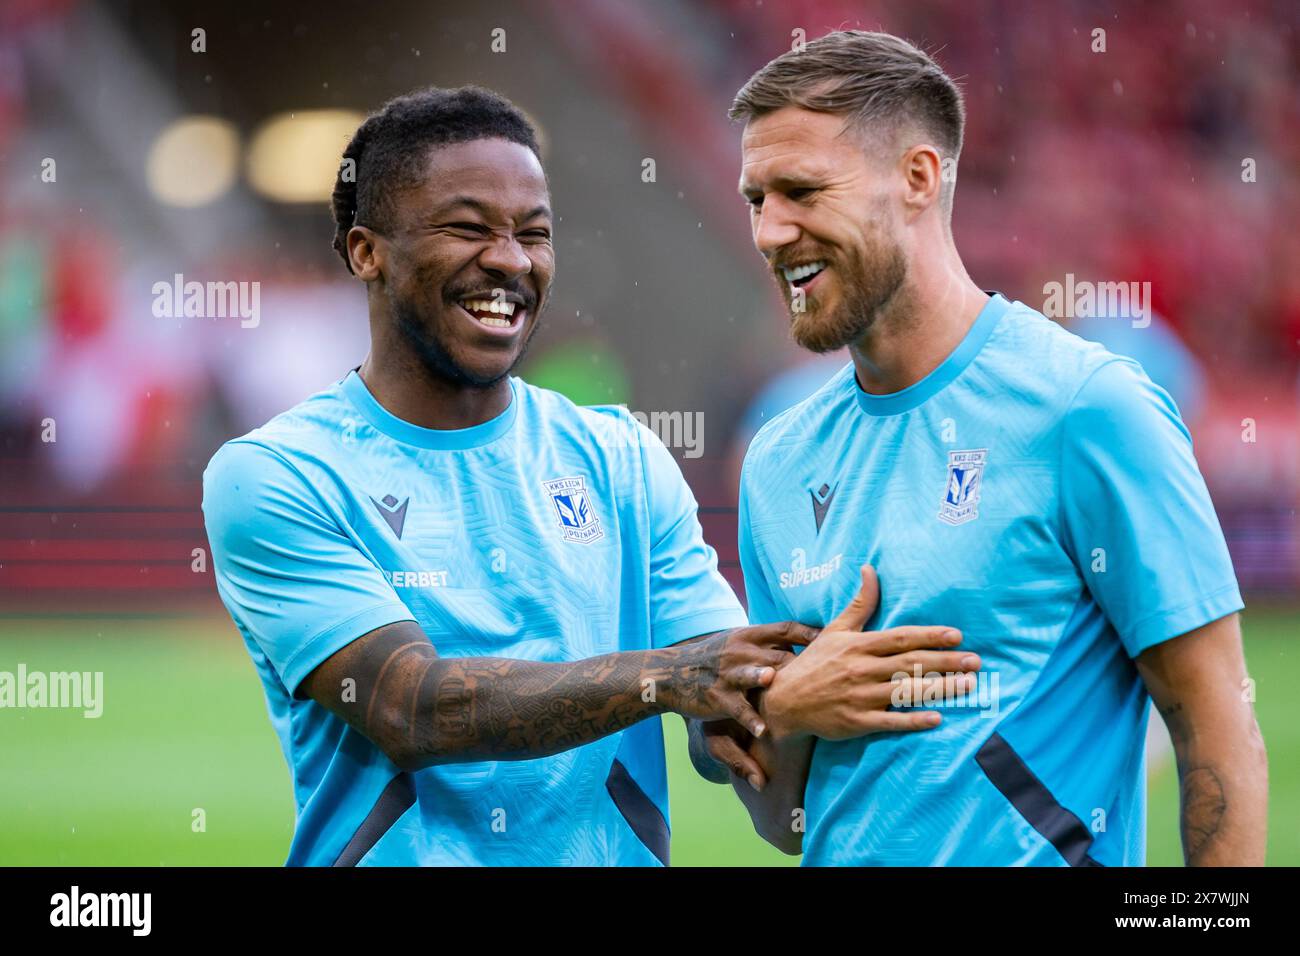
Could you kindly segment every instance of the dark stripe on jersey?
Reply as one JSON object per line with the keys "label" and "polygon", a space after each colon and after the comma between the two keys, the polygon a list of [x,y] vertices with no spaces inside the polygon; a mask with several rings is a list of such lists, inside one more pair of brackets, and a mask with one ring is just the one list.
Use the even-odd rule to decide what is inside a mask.
{"label": "dark stripe on jersey", "polygon": [[403,772],[394,777],[381,793],[375,804],[333,865],[339,867],[355,867],[415,802],[416,796],[412,774]]}
{"label": "dark stripe on jersey", "polygon": [[1051,843],[1071,866],[1102,866],[1088,854],[1094,837],[1078,817],[1062,806],[1000,734],[994,733],[976,754],[976,760],[991,782],[1036,830]]}
{"label": "dark stripe on jersey", "polygon": [[631,776],[621,762],[615,758],[606,781],[606,787],[614,803],[637,837],[664,866],[669,866],[670,831],[667,822],[658,807],[646,794]]}

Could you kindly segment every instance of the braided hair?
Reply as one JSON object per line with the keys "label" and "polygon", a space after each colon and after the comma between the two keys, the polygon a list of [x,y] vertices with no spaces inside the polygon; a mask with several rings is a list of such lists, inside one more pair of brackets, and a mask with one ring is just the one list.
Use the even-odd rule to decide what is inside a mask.
{"label": "braided hair", "polygon": [[391,99],[362,123],[345,148],[331,199],[335,230],[332,245],[352,273],[345,237],[355,224],[383,232],[391,224],[397,194],[418,183],[428,148],[487,138],[499,138],[523,145],[541,157],[535,129],[521,111],[505,98],[482,87],[468,86],[452,89],[428,87]]}

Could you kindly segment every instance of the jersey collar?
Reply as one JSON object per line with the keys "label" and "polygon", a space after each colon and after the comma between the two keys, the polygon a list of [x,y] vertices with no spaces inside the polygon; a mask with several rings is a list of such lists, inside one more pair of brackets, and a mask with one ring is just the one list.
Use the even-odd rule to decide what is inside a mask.
{"label": "jersey collar", "polygon": [[519,401],[518,389],[515,377],[510,377],[511,399],[506,409],[497,416],[478,425],[462,429],[429,429],[406,421],[391,414],[373,396],[357,372],[353,369],[342,382],[341,387],[345,396],[374,428],[397,441],[423,448],[445,450],[461,450],[483,446],[501,437],[510,430],[515,420]]}
{"label": "jersey collar", "polygon": [[878,395],[865,392],[853,377],[854,387],[859,405],[866,414],[874,416],[896,415],[916,408],[956,379],[977,355],[1010,305],[1009,301],[999,293],[993,292],[964,338],[942,363],[926,376],[909,387],[893,393]]}

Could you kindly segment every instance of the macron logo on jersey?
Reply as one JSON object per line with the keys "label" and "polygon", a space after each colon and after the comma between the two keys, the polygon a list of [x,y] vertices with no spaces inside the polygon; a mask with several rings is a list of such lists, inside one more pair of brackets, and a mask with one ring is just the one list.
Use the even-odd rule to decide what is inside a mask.
{"label": "macron logo on jersey", "polygon": [[833,488],[824,483],[817,492],[810,491],[817,533],[819,533],[835,495],[838,485]]}
{"label": "macron logo on jersey", "polygon": [[370,499],[398,539],[401,539],[408,505],[409,497],[399,503],[395,496],[388,494],[380,501],[376,501],[372,496]]}

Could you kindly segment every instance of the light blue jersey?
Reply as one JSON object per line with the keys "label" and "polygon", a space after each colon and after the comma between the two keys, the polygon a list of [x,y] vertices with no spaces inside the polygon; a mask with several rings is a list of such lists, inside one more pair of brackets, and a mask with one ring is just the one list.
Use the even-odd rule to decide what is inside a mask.
{"label": "light blue jersey", "polygon": [[404,620],[417,621],[442,657],[487,656],[562,663],[616,651],[647,650],[745,623],[745,617],[701,535],[693,496],[664,446],[622,408],[579,408],[559,395],[511,378],[512,400],[502,415],[472,429],[441,431],[414,426],[386,412],[355,373],[218,451],[204,474],[204,510],[220,594],[253,657],[292,777],[298,817],[288,864],[658,865],[668,860],[668,805],[661,725],[653,718],[580,748],[533,760],[450,764],[402,774],[368,739],[317,703],[294,695],[309,672],[351,641],[381,626]]}
{"label": "light blue jersey", "polygon": [[1026,306],[994,295],[956,350],[925,379],[897,393],[875,397],[859,389],[851,363],[815,395],[765,425],[751,445],[741,480],[740,551],[754,624],[789,619],[820,626],[840,612],[859,587],[859,565],[870,562],[880,573],[881,605],[867,629],[923,624],[956,626],[984,663],[976,691],[963,701],[939,702],[945,720],[936,730],[816,743],[806,793],[805,864],[886,865],[1141,865],[1145,857],[1144,733],[1149,699],[1132,660],[1144,650],[1243,608],[1219,524],[1174,403],[1134,363],[1078,338]]}

